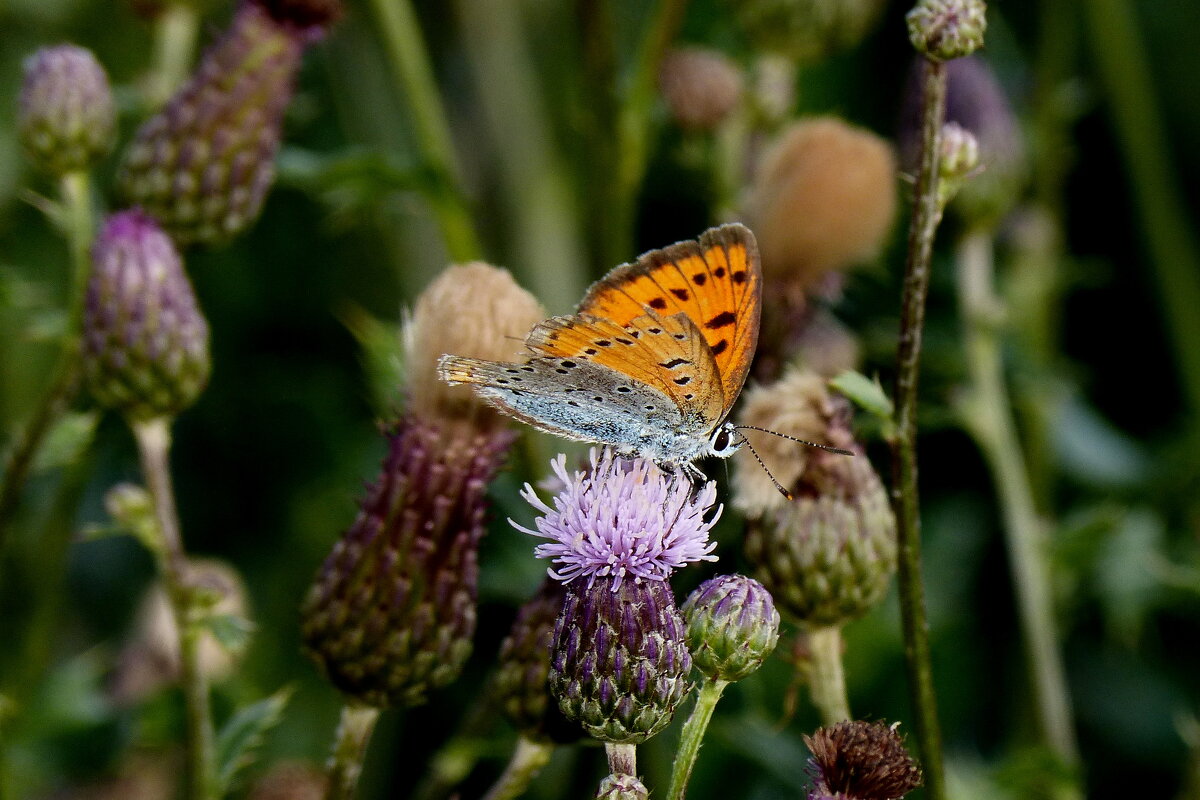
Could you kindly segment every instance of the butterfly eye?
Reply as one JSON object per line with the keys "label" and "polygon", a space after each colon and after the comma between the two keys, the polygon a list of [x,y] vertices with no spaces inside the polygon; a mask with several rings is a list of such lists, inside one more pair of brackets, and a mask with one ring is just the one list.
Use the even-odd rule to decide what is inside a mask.
{"label": "butterfly eye", "polygon": [[734,435],[728,427],[722,426],[715,434],[710,443],[710,453],[719,457],[727,457],[740,448],[741,442],[734,439]]}

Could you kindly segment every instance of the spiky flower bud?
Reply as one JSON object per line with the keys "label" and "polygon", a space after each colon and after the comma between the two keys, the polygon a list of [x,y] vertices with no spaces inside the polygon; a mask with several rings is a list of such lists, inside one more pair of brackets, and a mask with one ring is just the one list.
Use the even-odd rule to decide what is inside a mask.
{"label": "spiky flower bud", "polygon": [[588,587],[588,580],[580,578],[568,585],[563,610],[556,624],[550,675],[551,688],[564,715],[580,724],[593,737],[610,743],[637,744],[646,741],[669,724],[679,704],[692,688],[688,678],[692,664],[685,637],[685,626],[666,581],[621,581],[603,577]]}
{"label": "spiky flower bud", "polygon": [[979,147],[974,135],[956,122],[949,122],[943,125],[939,166],[941,180],[960,180],[970,174],[979,165]]}
{"label": "spiky flower bud", "polygon": [[699,47],[687,47],[671,51],[664,57],[659,73],[660,91],[673,118],[683,128],[705,131],[715,129],[737,106],[742,96],[743,80],[740,70],[727,58],[717,51]]}
{"label": "spiky flower bud", "polygon": [[922,783],[922,771],[907,751],[895,726],[861,721],[847,721],[817,730],[812,736],[803,737],[812,754],[808,769],[815,785],[808,795],[809,800],[899,800]]}
{"label": "spiky flower bud", "polygon": [[885,5],[884,0],[743,0],[734,5],[740,23],[757,49],[782,54],[795,61],[812,62],[857,44],[871,30]]}
{"label": "spiky flower bud", "polygon": [[686,629],[690,652],[697,668],[709,678],[737,682],[757,670],[776,646],[778,639],[779,617],[770,594],[760,582],[741,575],[716,576],[702,584],[687,598],[681,610],[687,625]]}
{"label": "spiky flower bud", "polygon": [[495,688],[495,696],[506,716],[524,737],[535,742],[552,742],[564,744],[576,741],[584,733],[580,727],[563,716],[550,692],[548,680],[555,623],[561,611],[566,590],[559,581],[547,577],[534,597],[519,609],[511,630],[501,645]]}
{"label": "spiky flower bud", "polygon": [[194,75],[159,112],[140,127],[124,158],[117,180],[127,201],[143,206],[182,244],[226,241],[247,227],[258,215],[274,176],[274,159],[280,144],[282,115],[290,99],[304,47],[334,21],[341,8],[336,0],[249,0],[241,5],[228,32],[206,52]]}
{"label": "spiky flower bud", "polygon": [[116,123],[114,102],[107,75],[91,51],[71,44],[40,49],[26,61],[18,114],[18,129],[21,142],[31,160],[40,168],[55,175],[88,169],[111,150],[115,139]]}
{"label": "spiky flower bud", "polygon": [[502,463],[513,436],[508,432],[448,435],[435,424],[411,415],[401,419],[389,436],[389,450],[380,475],[360,504],[358,516],[321,567],[303,608],[303,633],[307,648],[334,686],[363,703],[374,707],[409,706],[423,702],[427,692],[456,678],[469,655],[476,622],[477,547],[485,531],[486,486]]}
{"label": "spiky flower bud", "polygon": [[647,800],[649,794],[648,790],[640,780],[634,776],[626,774],[610,774],[601,781],[594,800]]}
{"label": "spiky flower bud", "polygon": [[97,238],[92,251],[93,268],[87,285],[83,318],[83,364],[91,393],[101,405],[121,411],[134,421],[173,416],[192,404],[206,385],[210,370],[207,323],[202,315],[174,244],[152,219],[135,209],[110,216]]}
{"label": "spiky flower bud", "polygon": [[[764,441],[767,451],[762,454],[768,467],[781,466],[776,475],[796,497],[791,502],[779,495],[769,499],[755,465],[739,461],[734,502],[752,518],[745,545],[748,560],[755,566],[755,576],[767,587],[781,613],[809,628],[838,625],[863,615],[882,599],[897,564],[896,521],[881,480],[850,434],[847,404],[828,397],[822,382],[807,373],[794,373],[773,386],[753,389],[742,414],[744,422],[810,440],[855,450],[859,455],[849,457],[815,449],[805,454],[799,471]],[[800,457],[793,450],[790,461]],[[824,432],[813,429],[824,424]]]}
{"label": "spiky flower bud", "polygon": [[664,473],[646,460],[625,461],[591,450],[591,472],[568,474],[562,454],[551,463],[564,488],[555,498],[553,508],[545,504],[527,483],[521,495],[541,513],[534,531],[513,523],[519,530],[552,540],[537,547],[534,553],[559,565],[549,575],[568,583],[562,611],[555,626],[549,683],[563,713],[593,736],[609,743],[637,744],[651,737],[669,723],[677,706],[690,689],[691,658],[687,648],[684,624],[666,579],[673,570],[695,560],[714,560],[707,534],[721,510],[707,517],[715,502],[715,483],[708,482],[696,492],[685,475]]}
{"label": "spiky flower bud", "polygon": [[931,59],[938,61],[946,61],[967,56],[982,47],[986,25],[986,2],[982,0],[919,0],[906,16],[910,41],[916,50]]}

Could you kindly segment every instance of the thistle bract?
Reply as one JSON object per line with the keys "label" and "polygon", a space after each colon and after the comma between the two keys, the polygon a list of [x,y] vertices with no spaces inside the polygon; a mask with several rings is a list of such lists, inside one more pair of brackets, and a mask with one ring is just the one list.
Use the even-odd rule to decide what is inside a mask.
{"label": "thistle bract", "polygon": [[120,411],[135,420],[174,416],[193,403],[205,386],[210,372],[208,328],[174,245],[153,220],[136,209],[111,216],[93,245],[93,268],[87,285],[83,318],[83,366],[91,393],[100,404]]}
{"label": "thistle bract", "polygon": [[39,168],[56,175],[88,169],[111,150],[115,138],[116,122],[112,92],[104,69],[89,50],[72,45],[62,45],[41,49],[26,61],[18,114],[18,129],[21,142],[29,157]]}

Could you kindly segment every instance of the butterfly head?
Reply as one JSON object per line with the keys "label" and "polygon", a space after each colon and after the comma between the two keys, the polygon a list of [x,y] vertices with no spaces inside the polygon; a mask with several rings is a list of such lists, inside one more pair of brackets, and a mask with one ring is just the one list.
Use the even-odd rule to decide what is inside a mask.
{"label": "butterfly head", "polygon": [[726,459],[739,450],[746,441],[745,437],[740,433],[732,423],[726,422],[716,428],[709,442],[709,449],[707,454]]}

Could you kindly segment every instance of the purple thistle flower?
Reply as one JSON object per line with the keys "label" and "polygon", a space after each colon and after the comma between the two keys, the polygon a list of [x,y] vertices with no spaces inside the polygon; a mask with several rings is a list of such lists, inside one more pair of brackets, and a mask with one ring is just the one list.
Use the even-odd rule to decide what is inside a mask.
{"label": "purple thistle flower", "polygon": [[535,556],[552,560],[556,567],[548,570],[552,578],[565,582],[585,577],[589,589],[598,577],[611,578],[611,590],[616,592],[627,577],[635,581],[665,581],[672,571],[696,560],[716,561],[715,545],[707,536],[724,508],[719,505],[709,519],[704,519],[716,500],[716,484],[710,480],[697,490],[683,473],[665,473],[650,461],[618,459],[607,449],[598,455],[594,447],[590,454],[591,471],[568,474],[562,453],[551,462],[552,469],[565,488],[554,498],[551,509],[527,482],[520,495],[542,514],[535,522],[535,531],[508,520],[517,530],[551,540],[535,547]]}

